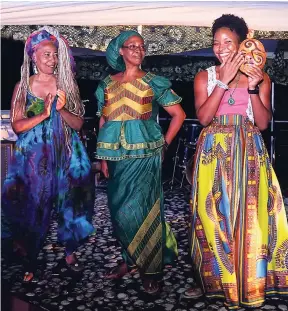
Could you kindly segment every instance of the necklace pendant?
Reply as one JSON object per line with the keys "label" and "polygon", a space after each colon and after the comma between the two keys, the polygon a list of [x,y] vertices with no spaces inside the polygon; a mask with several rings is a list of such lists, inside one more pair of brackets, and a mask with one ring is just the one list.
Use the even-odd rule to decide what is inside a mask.
{"label": "necklace pendant", "polygon": [[231,96],[228,100],[228,104],[230,105],[234,105],[235,103],[235,101]]}

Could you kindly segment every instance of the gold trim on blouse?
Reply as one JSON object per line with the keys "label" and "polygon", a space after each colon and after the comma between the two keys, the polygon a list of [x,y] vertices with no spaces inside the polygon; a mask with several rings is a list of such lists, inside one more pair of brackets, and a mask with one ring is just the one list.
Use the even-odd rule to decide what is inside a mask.
{"label": "gold trim on blouse", "polygon": [[105,105],[103,108],[102,112],[107,122],[108,121],[113,121],[140,120],[146,120],[150,118],[152,114],[152,102],[154,94],[152,89],[149,84],[140,79],[133,80],[134,81],[126,83],[121,83],[118,81],[113,81],[105,90]]}

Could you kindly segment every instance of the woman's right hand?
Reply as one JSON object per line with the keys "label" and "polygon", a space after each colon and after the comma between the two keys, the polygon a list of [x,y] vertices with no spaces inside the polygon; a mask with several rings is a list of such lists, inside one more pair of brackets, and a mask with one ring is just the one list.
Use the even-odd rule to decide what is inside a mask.
{"label": "woman's right hand", "polygon": [[239,51],[236,55],[232,51],[225,61],[220,65],[219,70],[219,80],[227,85],[233,80],[237,73],[241,65],[244,63],[245,59],[241,52],[239,54]]}
{"label": "woman's right hand", "polygon": [[44,109],[43,113],[46,118],[48,118],[50,116],[52,107],[53,99],[52,95],[50,94],[52,93],[48,93],[48,94],[45,99],[44,104]]}
{"label": "woman's right hand", "polygon": [[105,178],[109,178],[108,165],[106,160],[102,160],[101,163],[101,170],[105,177]]}

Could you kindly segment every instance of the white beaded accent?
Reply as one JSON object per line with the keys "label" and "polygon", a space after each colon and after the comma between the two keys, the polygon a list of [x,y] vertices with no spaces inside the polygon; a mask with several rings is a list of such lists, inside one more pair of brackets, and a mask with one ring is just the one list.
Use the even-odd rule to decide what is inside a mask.
{"label": "white beaded accent", "polygon": [[230,89],[229,88],[226,84],[219,80],[216,80],[216,84],[217,86],[226,90]]}

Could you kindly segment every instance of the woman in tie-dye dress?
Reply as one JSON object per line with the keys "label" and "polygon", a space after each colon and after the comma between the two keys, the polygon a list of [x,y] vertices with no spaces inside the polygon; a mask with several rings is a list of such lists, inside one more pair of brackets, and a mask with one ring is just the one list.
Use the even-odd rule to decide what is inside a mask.
{"label": "woman in tie-dye dress", "polygon": [[[14,151],[11,165],[2,190],[2,242],[13,241],[14,247],[25,259],[25,272],[24,281],[31,281],[36,267],[37,256],[46,236],[50,224],[51,212],[54,207],[59,214],[58,229],[58,239],[65,247],[67,265],[75,271],[80,271],[82,267],[80,266],[74,253],[80,242],[93,233],[94,229],[91,224],[94,201],[94,191],[91,173],[91,165],[83,145],[76,131],[80,129],[83,123],[83,109],[73,71],[74,61],[69,47],[63,37],[54,29],[50,27],[46,27],[31,34],[27,40],[24,52],[24,61],[21,72],[21,81],[16,85],[12,100],[11,113],[12,125],[18,136]],[[34,75],[29,77],[31,59],[33,64]]]}

